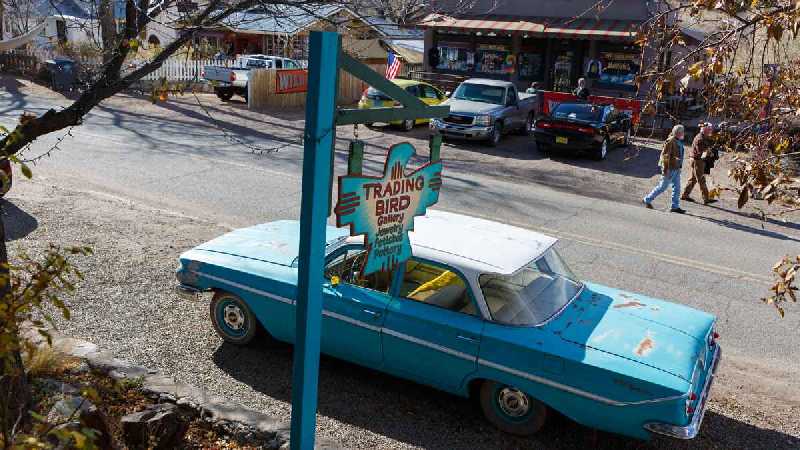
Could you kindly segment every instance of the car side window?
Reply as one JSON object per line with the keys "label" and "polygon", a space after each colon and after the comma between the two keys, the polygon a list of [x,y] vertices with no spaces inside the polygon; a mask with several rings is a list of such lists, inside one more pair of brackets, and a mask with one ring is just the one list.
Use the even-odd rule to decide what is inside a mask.
{"label": "car side window", "polygon": [[508,89],[506,99],[506,104],[508,105],[512,105],[516,103],[516,94],[514,90],[515,89]]}
{"label": "car side window", "polygon": [[343,250],[333,255],[326,265],[325,270],[325,278],[330,280],[335,276],[339,278],[340,282],[385,293],[388,293],[391,283],[391,274],[387,272],[380,272],[362,276],[361,271],[364,264],[367,253],[362,247],[352,247]]}
{"label": "car side window", "polygon": [[299,66],[296,62],[292,61],[286,61],[286,67],[292,69],[298,69],[299,67]]}
{"label": "car side window", "polygon": [[420,93],[418,87],[419,86],[414,85],[413,86],[409,86],[405,88],[406,92],[416,97],[420,97]]}
{"label": "car side window", "polygon": [[424,98],[431,99],[437,99],[437,101],[440,97],[439,95],[433,87],[425,85],[422,85],[423,92]]}
{"label": "car side window", "polygon": [[411,258],[406,263],[406,268],[399,294],[400,297],[461,313],[478,316],[478,314],[463,278],[448,268]]}

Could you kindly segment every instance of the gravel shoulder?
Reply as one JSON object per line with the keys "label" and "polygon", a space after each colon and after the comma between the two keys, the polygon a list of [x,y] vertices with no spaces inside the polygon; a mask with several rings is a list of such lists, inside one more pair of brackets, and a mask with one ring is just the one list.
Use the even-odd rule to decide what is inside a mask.
{"label": "gravel shoulder", "polygon": [[[19,181],[3,205],[12,253],[23,250],[35,255],[49,243],[91,245],[96,254],[78,263],[87,276],[75,296],[69,299],[74,318],[58,325],[65,334],[91,341],[134,363],[161,370],[183,382],[204,387],[211,392],[286,421],[290,416],[292,350],[289,346],[238,348],[225,344],[215,335],[208,319],[208,303],[184,301],[172,292],[177,257],[182,251],[226,231],[226,227],[203,220],[154,209],[101,193],[68,190],[37,181]],[[437,448],[441,449],[552,448],[767,448],[800,448],[800,429],[796,419],[800,413],[797,384],[777,368],[755,368],[746,361],[732,359],[724,363],[700,437],[691,443],[660,439],[645,443],[593,431],[557,416],[544,433],[526,440],[506,436],[487,425],[474,403],[392,377],[325,357],[321,363],[318,434],[350,448]]]}

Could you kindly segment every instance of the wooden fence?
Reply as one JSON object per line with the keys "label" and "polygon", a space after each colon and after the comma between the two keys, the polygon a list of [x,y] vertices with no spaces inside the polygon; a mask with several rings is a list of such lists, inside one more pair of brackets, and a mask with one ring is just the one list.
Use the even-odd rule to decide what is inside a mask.
{"label": "wooden fence", "polygon": [[[249,87],[248,100],[249,108],[256,110],[270,108],[281,108],[304,107],[307,93],[276,94],[276,70],[266,69],[250,70],[248,86]],[[369,87],[365,82],[342,70],[339,75],[339,82],[337,102],[338,106],[351,106],[358,102],[365,90]],[[385,74],[386,64],[369,64],[370,68],[380,74]],[[401,76],[413,69],[408,67],[404,72],[401,68]]]}

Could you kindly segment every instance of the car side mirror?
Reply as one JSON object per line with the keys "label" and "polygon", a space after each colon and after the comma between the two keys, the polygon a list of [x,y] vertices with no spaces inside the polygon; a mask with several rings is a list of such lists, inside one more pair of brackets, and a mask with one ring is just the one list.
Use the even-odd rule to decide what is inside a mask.
{"label": "car side mirror", "polygon": [[449,99],[452,94],[452,92],[450,91],[446,91],[444,94],[444,96]]}

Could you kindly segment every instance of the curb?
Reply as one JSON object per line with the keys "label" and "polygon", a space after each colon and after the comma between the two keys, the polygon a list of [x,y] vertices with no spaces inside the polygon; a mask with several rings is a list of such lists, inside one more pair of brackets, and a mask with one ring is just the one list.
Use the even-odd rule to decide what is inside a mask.
{"label": "curb", "polygon": [[[65,336],[50,329],[53,349],[86,362],[89,367],[100,371],[117,380],[141,381],[142,391],[146,394],[158,399],[159,403],[172,403],[195,410],[202,419],[212,423],[226,433],[246,442],[257,442],[265,449],[289,449],[290,423],[242,406],[210,393],[203,389],[180,382],[165,374],[114,357],[111,352],[102,350],[96,345],[90,342]],[[329,440],[317,438],[315,448],[322,450],[336,450],[346,448]],[[24,337],[39,346],[47,345],[44,338],[31,328],[24,333]]]}

